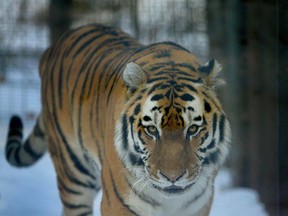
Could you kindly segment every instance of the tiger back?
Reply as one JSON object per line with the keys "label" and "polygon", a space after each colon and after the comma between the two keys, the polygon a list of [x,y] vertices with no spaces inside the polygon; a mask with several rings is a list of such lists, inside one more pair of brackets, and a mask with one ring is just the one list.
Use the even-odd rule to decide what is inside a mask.
{"label": "tiger back", "polygon": [[221,69],[220,65],[213,59],[201,66],[195,56],[183,47],[171,42],[158,43],[145,46],[129,35],[118,29],[96,24],[92,24],[66,32],[58,42],[46,51],[41,59],[40,68],[42,99],[42,110],[34,129],[26,141],[22,144],[22,121],[17,117],[12,118],[6,149],[7,161],[16,166],[29,166],[40,158],[48,147],[56,170],[59,191],[65,215],[93,215],[93,200],[98,191],[102,188],[103,194],[101,205],[101,214],[110,216],[115,215],[141,215],[146,216],[187,215],[208,215],[210,210],[213,198],[213,183],[217,172],[227,156],[230,142],[230,130],[229,123],[215,92],[215,87],[223,82],[218,75]]}

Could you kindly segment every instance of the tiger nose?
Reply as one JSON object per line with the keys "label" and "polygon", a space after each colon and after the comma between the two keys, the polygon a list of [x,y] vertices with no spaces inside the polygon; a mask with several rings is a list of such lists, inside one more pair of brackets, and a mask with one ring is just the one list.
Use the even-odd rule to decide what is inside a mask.
{"label": "tiger nose", "polygon": [[186,172],[186,170],[184,171],[178,172],[174,172],[160,171],[161,176],[162,176],[166,179],[172,183],[174,183],[180,179],[182,177],[183,177]]}

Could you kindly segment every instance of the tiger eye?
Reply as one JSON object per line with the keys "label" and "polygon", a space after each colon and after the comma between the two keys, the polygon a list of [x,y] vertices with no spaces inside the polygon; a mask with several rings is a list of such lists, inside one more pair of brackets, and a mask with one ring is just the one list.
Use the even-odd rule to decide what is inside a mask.
{"label": "tiger eye", "polygon": [[193,125],[188,128],[188,133],[192,135],[196,133],[198,130],[198,126],[197,125]]}
{"label": "tiger eye", "polygon": [[157,128],[154,126],[148,126],[147,129],[149,133],[155,134],[157,132]]}

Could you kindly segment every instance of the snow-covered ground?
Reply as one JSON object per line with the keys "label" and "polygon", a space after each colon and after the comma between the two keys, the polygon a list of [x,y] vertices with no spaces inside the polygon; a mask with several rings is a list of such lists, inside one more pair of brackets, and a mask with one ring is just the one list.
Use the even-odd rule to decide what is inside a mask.
{"label": "snow-covered ground", "polygon": [[[55,172],[50,158],[47,153],[40,161],[30,168],[18,169],[10,166],[6,161],[4,155],[4,144],[6,139],[7,127],[1,124],[0,129],[0,215],[7,216],[54,216],[61,215],[61,205],[57,189]],[[259,201],[258,194],[253,190],[245,188],[237,188],[231,187],[231,177],[228,170],[222,170],[217,177],[215,186],[216,188],[215,198],[212,209],[211,216],[265,216],[269,215],[265,212],[264,207]],[[95,199],[95,216],[100,216],[100,206],[101,194]],[[32,125],[30,123],[25,133],[27,134]]]}

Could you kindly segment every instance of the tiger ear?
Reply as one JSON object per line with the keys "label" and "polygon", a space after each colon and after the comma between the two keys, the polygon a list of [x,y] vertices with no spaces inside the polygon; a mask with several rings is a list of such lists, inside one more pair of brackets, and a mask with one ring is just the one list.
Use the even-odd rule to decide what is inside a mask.
{"label": "tiger ear", "polygon": [[219,86],[225,84],[225,81],[220,77],[220,73],[222,69],[222,66],[214,59],[212,59],[202,66],[199,67],[198,70],[201,74],[201,75],[204,80],[205,84],[214,89]]}
{"label": "tiger ear", "polygon": [[123,74],[123,78],[124,82],[128,88],[129,92],[133,92],[138,89],[140,85],[147,81],[147,75],[145,71],[137,64],[133,62],[129,62],[124,69]]}

